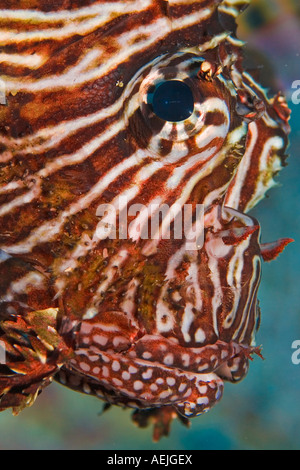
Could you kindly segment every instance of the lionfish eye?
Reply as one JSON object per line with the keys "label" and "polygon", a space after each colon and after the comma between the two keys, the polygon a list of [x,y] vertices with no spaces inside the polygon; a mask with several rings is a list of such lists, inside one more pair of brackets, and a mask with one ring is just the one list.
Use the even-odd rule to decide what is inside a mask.
{"label": "lionfish eye", "polygon": [[193,53],[180,51],[175,54],[166,54],[156,58],[154,62],[146,65],[134,75],[128,84],[125,92],[124,109],[124,116],[127,121],[132,136],[140,148],[147,148],[152,159],[163,159],[164,163],[172,163],[202,149],[207,149],[202,152],[203,158],[207,155],[209,143],[211,147],[213,153],[221,148],[225,141],[230,127],[230,108],[233,97],[231,89],[224,87],[223,78],[220,73],[214,80],[206,80],[199,75],[199,69],[204,59]]}
{"label": "lionfish eye", "polygon": [[160,83],[153,87],[148,94],[148,104],[151,105],[153,111],[160,119],[171,122],[178,122],[186,120],[193,114],[194,108],[194,99],[192,91],[190,87],[182,81],[176,80],[169,80]]}

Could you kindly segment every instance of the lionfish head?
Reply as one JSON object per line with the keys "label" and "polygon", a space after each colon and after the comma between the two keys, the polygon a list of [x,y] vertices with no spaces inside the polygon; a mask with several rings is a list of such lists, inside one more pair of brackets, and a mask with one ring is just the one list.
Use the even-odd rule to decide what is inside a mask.
{"label": "lionfish head", "polygon": [[246,214],[274,184],[273,177],[284,165],[289,112],[281,94],[269,99],[264,90],[243,67],[242,42],[236,38],[236,17],[249,2],[237,0],[135,0],[119,1],[87,0],[64,8],[64,2],[30,1],[16,9],[6,0],[0,13],[1,73],[0,118],[1,175],[0,212],[2,261],[0,265],[1,317],[0,331],[9,359],[0,375],[1,410],[11,406],[18,410],[34,401],[38,391],[54,377],[69,387],[99,396],[108,402],[136,408],[135,420],[142,426],[150,415],[164,433],[173,414],[188,418],[209,410],[222,396],[223,380],[238,381],[246,374],[251,353],[257,352],[254,335],[260,319],[257,298],[262,256],[269,260],[279,253],[288,240],[260,247],[258,222]]}

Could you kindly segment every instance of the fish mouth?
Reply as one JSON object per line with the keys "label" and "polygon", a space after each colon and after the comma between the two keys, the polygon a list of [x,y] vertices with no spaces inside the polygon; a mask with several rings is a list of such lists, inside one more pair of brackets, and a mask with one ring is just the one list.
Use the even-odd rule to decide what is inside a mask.
{"label": "fish mouth", "polygon": [[213,343],[198,347],[189,347],[183,346],[176,342],[160,335],[143,335],[125,354],[134,359],[143,359],[147,361],[159,363],[163,367],[167,367],[185,372],[200,374],[216,373],[226,380],[239,381],[245,374],[245,367],[240,367],[244,364],[247,364],[249,359],[252,360],[253,353],[261,356],[260,347],[246,345],[238,342],[232,341],[227,342],[219,340]]}
{"label": "fish mouth", "polygon": [[101,341],[102,345],[94,343],[88,346],[81,345],[75,351],[74,356],[64,369],[75,376],[81,377],[82,383],[77,385],[75,389],[94,394],[112,404],[138,409],[144,409],[171,406],[184,417],[189,418],[206,412],[220,400],[223,393],[224,381],[237,381],[244,377],[248,369],[248,360],[253,353],[258,353],[257,348],[249,347],[233,342],[227,343],[219,340],[214,344],[209,344],[199,348],[187,348],[159,335],[145,335],[138,339],[128,348],[116,350],[109,347],[103,348],[105,335],[102,329],[102,336],[97,338],[95,331],[93,337],[94,341]]}

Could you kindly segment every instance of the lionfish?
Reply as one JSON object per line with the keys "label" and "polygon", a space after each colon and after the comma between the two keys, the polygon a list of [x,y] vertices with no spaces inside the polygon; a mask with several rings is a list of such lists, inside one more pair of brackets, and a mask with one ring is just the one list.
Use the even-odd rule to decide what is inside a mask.
{"label": "lionfish", "polygon": [[[171,420],[177,416],[184,422],[209,410],[222,396],[224,381],[238,382],[245,376],[252,354],[262,355],[254,342],[260,316],[257,294],[261,273],[261,261],[274,259],[291,240],[286,238],[269,244],[260,244],[260,224],[247,214],[275,183],[274,177],[285,164],[290,112],[281,93],[269,98],[265,90],[243,66],[243,42],[236,37],[236,19],[249,0],[26,0],[2,0],[0,14],[0,103],[0,250],[0,339],[5,358],[0,366],[0,410],[12,407],[14,415],[34,402],[40,391],[54,379],[72,389],[99,397],[107,403],[134,409],[133,420],[142,427],[152,421],[156,440],[168,432]],[[181,238],[177,235],[181,212],[188,205],[188,229]]]}

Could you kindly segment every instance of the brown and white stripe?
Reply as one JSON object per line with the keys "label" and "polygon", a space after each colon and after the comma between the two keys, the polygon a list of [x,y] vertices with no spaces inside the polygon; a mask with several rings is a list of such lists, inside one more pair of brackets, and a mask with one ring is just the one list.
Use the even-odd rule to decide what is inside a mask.
{"label": "brown and white stripe", "polygon": [[[288,110],[281,95],[268,100],[264,91],[242,67],[242,43],[235,38],[235,19],[248,0],[134,0],[118,1],[92,0],[19,2],[3,0],[0,11],[0,90],[6,93],[0,101],[0,247],[0,267],[5,275],[9,270],[9,282],[0,280],[1,302],[10,314],[48,307],[60,308],[66,318],[99,328],[104,315],[119,311],[128,321],[133,332],[163,338],[189,350],[208,347],[221,340],[232,347],[230,359],[241,353],[241,362],[232,364],[232,378],[239,379],[246,370],[245,359],[237,344],[252,348],[259,314],[256,298],[260,277],[259,225],[256,221],[242,213],[252,208],[274,183],[274,177],[284,164],[288,130]],[[174,401],[180,413],[189,416],[200,413],[221,396],[222,382],[215,372],[223,360],[209,349],[197,351],[209,359],[208,373],[189,368],[176,374],[170,356],[164,358],[162,367],[144,362],[145,357],[125,358],[116,351],[111,355],[115,368],[107,371],[95,363],[91,381],[98,379],[102,385],[146,407],[147,398],[155,406],[172,401],[166,393],[171,383],[183,388]],[[191,89],[194,102],[193,113],[183,121],[164,121],[156,115],[149,100],[149,91],[168,79],[183,82]],[[177,240],[174,236],[176,215],[188,204],[192,206],[191,231],[195,228],[196,205],[202,204],[204,223],[197,235],[203,237],[203,245],[196,250],[188,250],[185,239]],[[99,230],[99,224],[113,223],[112,214],[122,215],[128,207],[143,205],[143,210],[127,214],[130,226],[126,237],[111,239]],[[90,373],[93,350],[82,348],[69,372]],[[141,379],[161,374],[162,369],[168,378],[158,396]],[[139,369],[140,375],[130,393],[122,391],[130,365]],[[141,234],[164,207],[170,208],[161,217],[152,238],[146,241]],[[109,205],[113,211],[99,218],[99,206]],[[186,389],[188,382],[194,382],[188,395]],[[170,240],[162,237],[170,231]]]}

